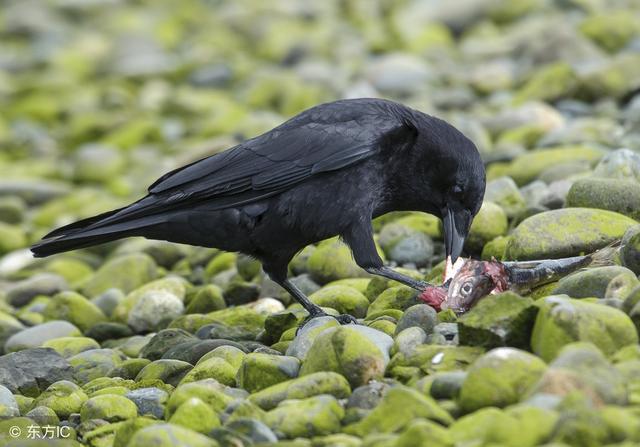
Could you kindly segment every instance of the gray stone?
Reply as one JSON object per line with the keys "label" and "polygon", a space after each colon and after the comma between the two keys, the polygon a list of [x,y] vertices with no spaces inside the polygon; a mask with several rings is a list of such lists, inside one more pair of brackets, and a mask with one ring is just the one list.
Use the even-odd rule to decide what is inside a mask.
{"label": "gray stone", "polygon": [[18,404],[13,394],[6,386],[0,385],[0,420],[8,418],[21,416],[20,415]]}
{"label": "gray stone", "polygon": [[45,323],[25,329],[11,336],[5,343],[5,349],[7,352],[18,351],[24,349],[40,347],[46,342],[56,338],[82,335],[77,327],[66,321],[50,321]]}
{"label": "gray stone", "polygon": [[147,388],[140,388],[132,390],[125,394],[127,398],[136,404],[140,416],[150,415],[158,419],[163,419],[165,406],[169,396],[167,392],[158,388],[152,387]]}
{"label": "gray stone", "polygon": [[396,334],[398,334],[405,329],[411,327],[419,327],[428,335],[432,333],[435,326],[438,322],[437,317],[437,312],[431,307],[425,304],[418,304],[408,308],[398,322],[396,328]]}
{"label": "gray stone", "polygon": [[73,369],[69,362],[52,349],[48,348],[34,348],[4,355],[0,359],[0,382],[12,392],[32,397],[37,396],[51,384],[60,380],[73,380]]}
{"label": "gray stone", "polygon": [[39,295],[52,296],[62,291],[68,290],[69,287],[65,279],[58,275],[49,273],[39,273],[29,278],[14,284],[7,289],[7,298],[9,303],[16,307],[20,307],[25,305],[35,297]]}

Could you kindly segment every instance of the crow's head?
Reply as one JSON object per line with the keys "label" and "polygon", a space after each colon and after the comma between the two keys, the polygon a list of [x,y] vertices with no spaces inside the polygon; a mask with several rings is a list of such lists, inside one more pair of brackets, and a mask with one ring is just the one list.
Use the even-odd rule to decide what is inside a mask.
{"label": "crow's head", "polygon": [[482,204],[486,183],[484,164],[475,145],[461,133],[443,121],[434,119],[437,125],[431,124],[430,132],[424,140],[420,163],[427,169],[423,177],[427,183],[428,203],[428,211],[443,219],[446,254],[449,262],[454,263],[460,255],[473,218],[478,212]]}

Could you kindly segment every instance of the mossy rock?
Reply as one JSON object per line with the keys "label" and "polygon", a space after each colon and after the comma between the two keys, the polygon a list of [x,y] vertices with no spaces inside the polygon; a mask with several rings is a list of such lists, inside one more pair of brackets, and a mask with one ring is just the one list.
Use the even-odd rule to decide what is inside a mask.
{"label": "mossy rock", "polygon": [[182,343],[197,340],[194,336],[185,330],[177,328],[168,328],[160,331],[156,334],[151,339],[140,352],[140,357],[152,360],[158,360],[170,349]]}
{"label": "mossy rock", "polygon": [[604,49],[610,52],[616,52],[623,48],[633,37],[640,34],[640,27],[632,14],[625,11],[613,11],[611,12],[604,12],[588,16],[580,23],[579,29],[582,33]]}
{"label": "mossy rock", "polygon": [[454,419],[431,398],[426,396],[414,389],[396,384],[386,392],[377,406],[360,421],[345,427],[344,432],[361,437],[371,433],[388,433],[399,432],[411,425],[412,421],[418,418],[430,419],[443,425],[450,425]]}
{"label": "mossy rock", "polygon": [[546,361],[552,360],[565,345],[577,341],[585,341],[593,343],[606,355],[612,355],[621,348],[631,344],[638,343],[638,335],[631,319],[624,313],[611,307],[569,298],[565,296],[551,296],[538,301],[540,309],[534,327],[531,340],[531,346],[534,353]]}
{"label": "mossy rock", "polygon": [[151,446],[158,447],[218,447],[219,445],[216,441],[204,435],[192,430],[173,424],[169,423],[167,424],[157,424],[139,429],[135,433],[128,442],[127,447],[147,447]]}
{"label": "mossy rock", "polygon": [[180,405],[170,418],[169,422],[173,424],[178,425],[202,434],[207,435],[214,429],[221,425],[219,417],[213,409],[200,399],[193,396]]}
{"label": "mossy rock", "polygon": [[82,406],[80,413],[82,422],[94,419],[100,419],[112,422],[127,420],[137,416],[137,406],[131,401],[123,396],[111,394],[104,394],[88,399]]}
{"label": "mossy rock", "polygon": [[205,277],[210,278],[221,272],[234,268],[235,268],[237,257],[237,253],[223,252],[220,253],[210,260],[205,269]]}
{"label": "mossy rock", "polygon": [[142,368],[136,377],[135,381],[152,380],[156,379],[168,384],[175,386],[193,369],[193,365],[183,361],[172,359],[160,359],[152,362]]}
{"label": "mossy rock", "polygon": [[323,307],[329,307],[334,309],[341,314],[349,314],[357,318],[363,318],[366,314],[369,304],[369,300],[359,291],[351,287],[344,285],[335,285],[331,286],[327,285],[309,296],[310,300],[317,305]]}
{"label": "mossy rock", "polygon": [[579,207],[603,209],[616,212],[630,217],[636,220],[640,220],[640,183],[630,180],[589,177],[588,178],[578,179],[571,187],[566,199],[566,207]]}
{"label": "mossy rock", "polygon": [[506,259],[525,260],[568,257],[592,252],[609,244],[622,237],[627,229],[638,222],[626,216],[609,211],[584,208],[568,208],[543,212],[532,216],[521,222],[511,235],[506,250]]}
{"label": "mossy rock", "polygon": [[93,349],[99,349],[100,345],[93,339],[85,337],[62,337],[49,340],[41,345],[44,347],[52,348],[62,356],[66,358],[71,357],[81,352]]}
{"label": "mossy rock", "polygon": [[481,254],[481,260],[490,260],[495,259],[499,261],[504,260],[505,256],[506,248],[509,242],[510,238],[509,236],[499,236],[489,241],[483,246]]}
{"label": "mossy rock", "polygon": [[367,314],[368,316],[381,311],[389,309],[395,309],[403,311],[414,305],[421,303],[419,296],[419,292],[406,286],[397,286],[386,289],[375,299],[368,308]]}
{"label": "mossy rock", "polygon": [[425,344],[417,346],[411,353],[398,352],[392,358],[386,372],[393,374],[395,368],[417,368],[424,374],[432,374],[438,372],[458,370],[465,370],[480,356],[486,351],[480,347],[440,345],[432,345]]}
{"label": "mossy rock", "polygon": [[566,62],[561,61],[552,63],[536,71],[519,91],[516,95],[515,100],[518,104],[533,100],[554,101],[563,98],[570,97],[578,84],[578,77],[570,64]]}
{"label": "mossy rock", "polygon": [[579,271],[560,279],[552,292],[554,294],[565,294],[573,298],[587,298],[591,297],[604,298],[608,287],[611,281],[619,275],[631,275],[635,277],[635,274],[626,268],[619,266],[603,266]]}
{"label": "mossy rock", "polygon": [[57,294],[49,300],[43,311],[44,319],[51,320],[65,320],[75,325],[83,332],[92,326],[99,323],[107,321],[107,318],[101,310],[94,304],[78,293],[68,291]]}
{"label": "mossy rock", "polygon": [[569,161],[585,161],[594,164],[601,159],[605,153],[603,150],[587,146],[562,146],[558,147],[540,149],[519,155],[505,167],[502,175],[506,175],[510,177],[520,186],[527,184],[536,179],[541,172],[550,167]]}
{"label": "mossy rock", "polygon": [[265,415],[265,423],[274,431],[280,433],[286,438],[310,437],[330,434],[340,431],[340,424],[344,414],[344,410],[335,397],[327,395],[320,395],[304,399],[286,400]]}
{"label": "mossy rock", "polygon": [[25,247],[28,243],[27,235],[21,227],[16,225],[11,225],[0,221],[0,256],[15,250]]}
{"label": "mossy rock", "polygon": [[127,358],[119,352],[111,349],[93,349],[76,354],[68,359],[69,363],[73,366],[74,372],[74,376],[77,382],[84,384],[94,379],[106,376],[109,371],[118,366]]}
{"label": "mossy rock", "polygon": [[408,227],[421,232],[434,239],[438,239],[442,237],[443,234],[442,223],[440,219],[433,215],[425,213],[411,212],[406,215],[400,217],[394,221],[394,223]]}
{"label": "mossy rock", "polygon": [[350,249],[343,243],[335,239],[320,242],[307,261],[307,270],[313,280],[320,284],[325,284],[329,282],[344,278],[367,277],[367,273],[357,265],[353,259]]}
{"label": "mossy rock", "polygon": [[531,298],[521,297],[511,291],[487,296],[482,299],[467,313],[458,320],[459,340],[462,345],[481,346],[489,349],[502,346],[509,346],[524,349],[529,348],[529,341],[538,309]]}
{"label": "mossy rock", "polygon": [[485,407],[504,407],[508,405],[517,403],[541,377],[547,367],[545,363],[536,356],[521,350],[510,348],[498,348],[488,352],[478,359],[474,363],[467,371],[467,376],[460,391],[459,400],[461,408],[464,412],[469,413]]}
{"label": "mossy rock", "polygon": [[71,414],[75,413],[79,413],[83,405],[88,399],[87,394],[77,385],[69,381],[59,381],[52,384],[37,397],[33,403],[33,407],[44,406],[53,410],[60,419],[68,419]]}
{"label": "mossy rock", "polygon": [[475,251],[481,251],[484,245],[497,237],[505,235],[508,229],[508,223],[506,214],[501,207],[491,202],[484,201],[478,213],[474,218],[471,226],[468,238],[465,243],[466,248]]}
{"label": "mossy rock", "polygon": [[64,278],[70,285],[80,285],[94,273],[94,269],[87,263],[82,260],[70,257],[53,258],[46,266],[46,271],[56,274]]}
{"label": "mossy rock", "polygon": [[580,99],[591,100],[604,97],[618,98],[622,98],[630,92],[636,90],[640,85],[640,80],[637,75],[637,68],[640,63],[640,56],[635,52],[630,51],[628,52],[620,52],[615,57],[601,61],[599,64],[595,64],[588,70],[581,73],[580,84],[578,91],[578,95]]}
{"label": "mossy rock", "polygon": [[342,375],[332,372],[318,372],[294,379],[279,383],[252,394],[248,399],[253,403],[266,410],[273,409],[281,402],[288,399],[302,399],[321,394],[329,394],[340,399],[347,397],[352,393],[348,381]]}
{"label": "mossy rock", "polygon": [[214,379],[224,385],[231,386],[235,386],[236,382],[236,374],[238,369],[223,359],[218,357],[212,357],[203,361],[199,361],[197,365],[186,374],[180,382],[181,384],[188,383],[205,379]]}
{"label": "mossy rock", "polygon": [[143,254],[131,254],[129,255],[124,255],[111,259],[101,266],[87,281],[82,288],[83,294],[89,297],[94,297],[112,288],[117,288],[127,293],[155,279],[157,272],[157,266],[150,256]]}
{"label": "mossy rock", "polygon": [[185,311],[188,314],[207,313],[212,312],[226,308],[226,304],[220,287],[212,284],[208,284],[197,291],[195,295],[188,304]]}
{"label": "mossy rock", "polygon": [[343,326],[341,327],[327,329],[316,337],[308,353],[300,371],[301,376],[321,371],[332,371],[342,375],[348,380],[353,389],[372,380],[379,380],[383,377],[386,364],[384,354],[379,347],[363,334],[352,328]]}
{"label": "mossy rock", "polygon": [[226,387],[215,380],[211,379],[207,379],[180,385],[171,394],[166,406],[165,413],[166,419],[170,419],[174,412],[185,402],[193,397],[197,397],[203,401],[217,413],[221,412],[232,402],[238,398],[243,398],[246,393],[242,394],[232,393],[230,388]]}
{"label": "mossy rock", "polygon": [[242,357],[237,374],[236,379],[239,387],[244,389],[251,393],[254,393],[271,386],[297,377],[300,369],[300,360],[295,357],[289,356],[280,356],[262,353],[251,353]]}

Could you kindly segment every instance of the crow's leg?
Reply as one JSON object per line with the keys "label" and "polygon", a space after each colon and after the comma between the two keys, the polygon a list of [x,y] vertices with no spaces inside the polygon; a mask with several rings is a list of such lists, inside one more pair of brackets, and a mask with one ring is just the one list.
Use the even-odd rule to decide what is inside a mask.
{"label": "crow's leg", "polygon": [[[287,265],[285,262],[284,268],[274,268],[273,264],[263,263],[263,268],[270,278],[286,290],[309,314],[301,326],[301,327],[313,318],[328,316],[320,307],[310,301],[308,297],[292,282],[286,277]],[[357,323],[356,319],[353,316],[346,314],[333,317],[341,324],[346,324]]]}
{"label": "crow's leg", "polygon": [[369,273],[381,276],[401,283],[417,290],[421,291],[432,285],[424,281],[416,280],[393,269],[384,265],[382,260],[378,254],[376,248],[373,238],[373,229],[369,223],[344,234],[343,238],[350,247],[356,262],[359,266]]}

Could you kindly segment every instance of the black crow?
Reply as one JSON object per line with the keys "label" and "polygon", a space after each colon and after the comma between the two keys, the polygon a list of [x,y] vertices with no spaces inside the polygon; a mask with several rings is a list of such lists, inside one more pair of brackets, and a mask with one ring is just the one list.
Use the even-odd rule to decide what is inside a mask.
{"label": "black crow", "polygon": [[[428,284],[408,277],[384,266],[374,244],[371,219],[389,212],[408,210],[430,213],[443,219],[447,260],[454,262],[460,254],[472,220],[482,204],[485,187],[485,170],[477,149],[463,134],[444,121],[391,101],[378,99],[337,100],[308,109],[268,132],[226,150],[167,173],[150,186],[147,196],[128,206],[73,223],[51,232],[31,249],[39,257],[131,236],[137,236],[245,253],[261,261],[265,272],[292,295],[312,316],[325,315],[287,278],[288,262],[306,245],[338,235],[349,245],[357,264],[369,273],[384,276],[422,291]],[[354,321],[350,316],[340,316],[341,323]]]}

